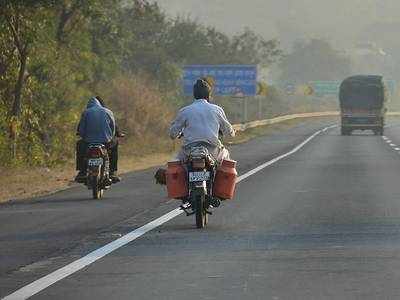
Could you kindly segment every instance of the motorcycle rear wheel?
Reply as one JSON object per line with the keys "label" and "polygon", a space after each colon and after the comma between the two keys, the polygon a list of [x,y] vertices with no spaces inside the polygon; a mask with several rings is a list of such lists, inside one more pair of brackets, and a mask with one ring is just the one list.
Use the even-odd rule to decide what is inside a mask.
{"label": "motorcycle rear wheel", "polygon": [[92,188],[92,193],[93,199],[101,199],[103,195],[104,191],[103,189],[99,187],[99,178],[97,177],[93,177],[91,182]]}
{"label": "motorcycle rear wheel", "polygon": [[205,227],[207,225],[208,221],[208,215],[206,211],[205,202],[205,194],[195,195],[196,211],[196,227],[200,229]]}

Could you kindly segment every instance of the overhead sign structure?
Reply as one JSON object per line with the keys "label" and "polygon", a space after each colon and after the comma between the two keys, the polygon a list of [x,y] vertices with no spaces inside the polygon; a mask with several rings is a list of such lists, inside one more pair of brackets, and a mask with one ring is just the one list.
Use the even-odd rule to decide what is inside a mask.
{"label": "overhead sign structure", "polygon": [[184,95],[193,95],[193,86],[197,79],[204,77],[212,78],[215,83],[213,87],[213,95],[232,96],[253,96],[257,94],[257,65],[189,65],[184,67],[184,74],[183,79]]}

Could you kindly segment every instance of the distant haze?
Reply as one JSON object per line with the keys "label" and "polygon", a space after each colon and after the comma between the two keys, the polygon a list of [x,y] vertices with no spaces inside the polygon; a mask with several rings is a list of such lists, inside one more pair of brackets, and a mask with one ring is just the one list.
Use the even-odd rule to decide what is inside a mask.
{"label": "distant haze", "polygon": [[288,52],[296,40],[308,40],[314,38],[326,40],[335,48],[351,58],[354,73],[375,73],[382,74],[388,77],[400,79],[400,0],[244,0],[157,0],[160,6],[170,17],[183,16],[188,16],[205,25],[212,26],[231,35],[239,32],[247,26],[267,39],[276,38],[281,42],[281,47]]}
{"label": "distant haze", "polygon": [[362,31],[369,25],[381,22],[396,22],[400,15],[400,0],[249,0],[245,1],[231,0],[158,0],[159,5],[169,14],[173,16],[180,15],[188,15],[207,25],[212,25],[225,32],[231,34],[239,31],[246,26],[251,28],[265,37],[270,38],[276,37],[280,39],[285,47],[291,45],[294,40],[308,38],[321,37],[338,43],[342,46],[355,42]]}

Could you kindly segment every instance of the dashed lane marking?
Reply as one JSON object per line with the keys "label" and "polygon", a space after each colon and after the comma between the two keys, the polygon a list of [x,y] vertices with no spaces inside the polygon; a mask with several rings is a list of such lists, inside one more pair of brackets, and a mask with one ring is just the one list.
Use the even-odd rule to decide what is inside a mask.
{"label": "dashed lane marking", "polygon": [[387,143],[396,151],[400,151],[400,147],[399,149],[398,145],[394,144],[388,137],[384,136],[382,136],[382,139]]}

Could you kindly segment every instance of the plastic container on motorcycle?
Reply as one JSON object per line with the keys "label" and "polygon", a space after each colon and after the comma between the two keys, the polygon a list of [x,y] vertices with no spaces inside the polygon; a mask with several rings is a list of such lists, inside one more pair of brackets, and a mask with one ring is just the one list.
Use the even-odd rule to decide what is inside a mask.
{"label": "plastic container on motorcycle", "polygon": [[182,198],[188,196],[187,172],[183,165],[181,161],[175,161],[171,162],[168,162],[168,167],[166,173],[166,180],[168,195],[169,198],[173,198],[177,199]]}
{"label": "plastic container on motorcycle", "polygon": [[224,200],[233,199],[235,191],[236,182],[237,176],[236,165],[236,161],[228,160],[223,160],[221,165],[217,169],[213,186],[213,196],[217,197]]}

